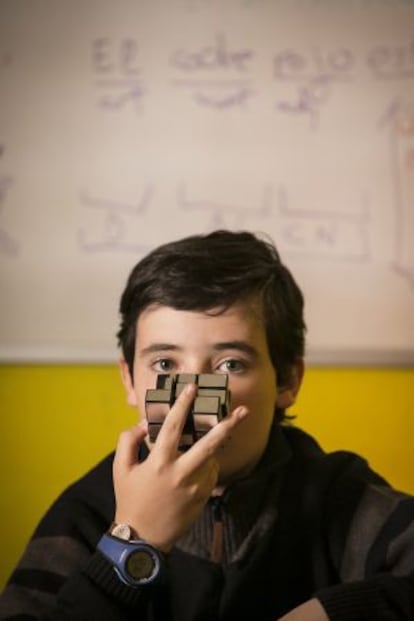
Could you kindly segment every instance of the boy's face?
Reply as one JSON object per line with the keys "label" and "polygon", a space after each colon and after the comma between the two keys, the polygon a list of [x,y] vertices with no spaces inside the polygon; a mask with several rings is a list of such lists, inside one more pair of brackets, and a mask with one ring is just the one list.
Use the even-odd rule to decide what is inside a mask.
{"label": "boy's face", "polygon": [[217,315],[196,311],[183,311],[164,306],[152,306],[142,312],[137,322],[135,360],[133,379],[129,375],[126,362],[120,361],[129,404],[136,406],[139,412],[144,414],[146,389],[155,387],[157,375],[161,373],[175,374],[180,373],[228,373],[231,395],[231,409],[244,404],[251,414],[241,422],[226,445],[217,453],[220,475],[219,479],[222,484],[251,470],[260,458],[265,448],[272,423],[276,405],[286,408],[293,402],[300,384],[301,370],[292,373],[292,385],[278,392],[275,372],[270,359],[260,305],[252,300],[235,304],[222,313]]}

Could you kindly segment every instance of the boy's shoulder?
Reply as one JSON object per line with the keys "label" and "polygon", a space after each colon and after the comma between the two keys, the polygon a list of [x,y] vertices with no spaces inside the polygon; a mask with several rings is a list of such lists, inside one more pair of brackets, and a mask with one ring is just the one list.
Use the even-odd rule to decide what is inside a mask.
{"label": "boy's shoulder", "polygon": [[74,535],[82,535],[89,540],[94,540],[100,532],[105,530],[114,513],[115,502],[113,488],[112,469],[114,453],[110,453],[82,476],[69,485],[57,498],[50,507],[39,524],[35,532],[35,536]]}
{"label": "boy's shoulder", "polygon": [[281,425],[281,429],[291,452],[291,457],[289,469],[293,479],[297,479],[306,485],[325,494],[339,489],[343,493],[354,493],[358,495],[368,485],[388,486],[387,481],[370,467],[366,459],[352,451],[346,450],[325,451],[320,445],[315,438],[303,430],[293,425]]}
{"label": "boy's shoulder", "polygon": [[291,453],[290,460],[286,469],[285,480],[280,499],[280,509],[289,524],[293,514],[311,532],[318,533],[322,523],[328,531],[332,528],[343,535],[340,539],[344,539],[356,510],[367,491],[373,487],[389,487],[385,480],[372,470],[365,459],[353,452],[340,450],[331,452],[325,452],[312,436],[293,425],[283,425],[282,432],[288,444]]}

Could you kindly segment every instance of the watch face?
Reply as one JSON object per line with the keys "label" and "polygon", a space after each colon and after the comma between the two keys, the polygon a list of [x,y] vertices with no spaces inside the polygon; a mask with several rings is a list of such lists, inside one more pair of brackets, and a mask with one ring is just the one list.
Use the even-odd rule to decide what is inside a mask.
{"label": "watch face", "polygon": [[125,564],[125,570],[130,575],[133,580],[144,580],[152,578],[156,567],[154,559],[148,550],[139,549],[131,552],[127,558]]}

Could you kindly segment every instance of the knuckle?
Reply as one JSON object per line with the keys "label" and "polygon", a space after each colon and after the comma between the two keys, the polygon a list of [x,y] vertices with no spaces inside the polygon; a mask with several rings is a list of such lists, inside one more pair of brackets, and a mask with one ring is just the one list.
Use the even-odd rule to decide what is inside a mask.
{"label": "knuckle", "polygon": [[129,429],[125,430],[124,430],[121,432],[119,437],[121,441],[129,440],[131,436],[131,430]]}
{"label": "knuckle", "polygon": [[117,444],[118,450],[130,442],[131,435],[131,431],[129,430],[123,430],[119,435]]}

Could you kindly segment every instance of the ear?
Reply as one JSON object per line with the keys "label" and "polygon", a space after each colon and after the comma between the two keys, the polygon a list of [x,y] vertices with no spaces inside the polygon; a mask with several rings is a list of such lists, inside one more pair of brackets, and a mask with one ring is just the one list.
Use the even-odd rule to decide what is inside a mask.
{"label": "ear", "polygon": [[119,365],[122,382],[124,386],[126,394],[127,400],[128,405],[137,406],[137,399],[134,387],[133,380],[130,373],[128,365],[124,357],[120,357],[119,361]]}
{"label": "ear", "polygon": [[298,359],[291,368],[289,382],[283,386],[278,387],[278,392],[276,404],[277,408],[285,409],[289,408],[295,401],[298,393],[300,389],[304,373],[304,363],[303,359]]}

